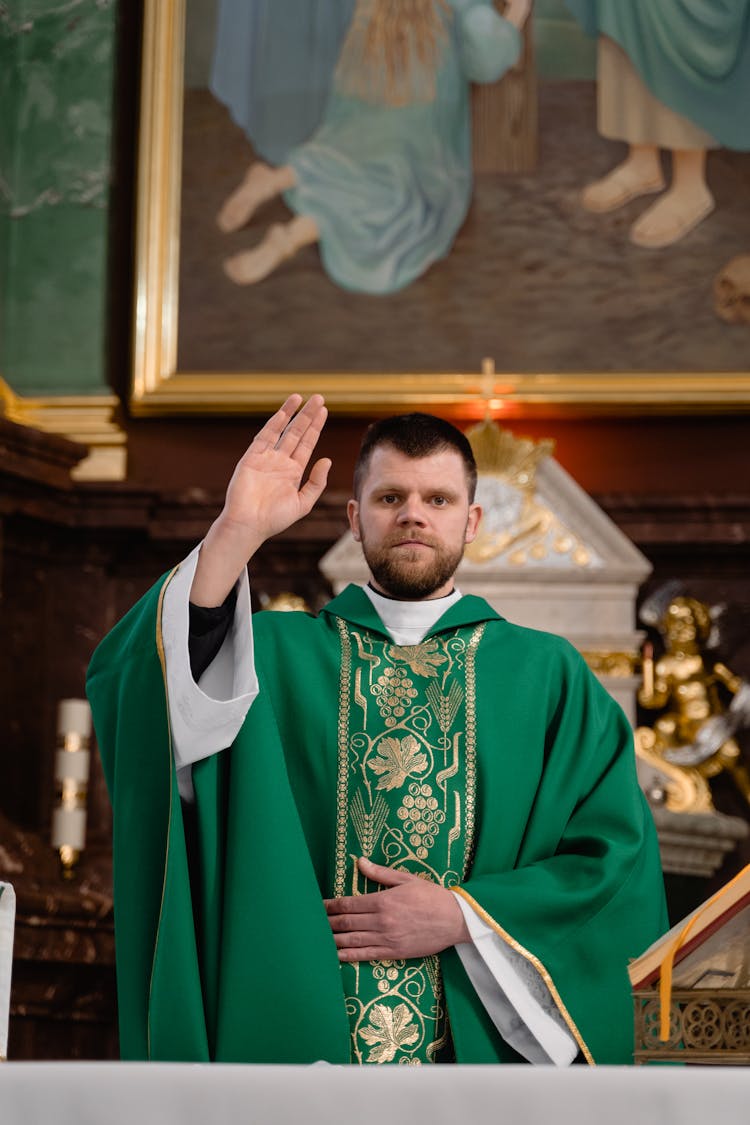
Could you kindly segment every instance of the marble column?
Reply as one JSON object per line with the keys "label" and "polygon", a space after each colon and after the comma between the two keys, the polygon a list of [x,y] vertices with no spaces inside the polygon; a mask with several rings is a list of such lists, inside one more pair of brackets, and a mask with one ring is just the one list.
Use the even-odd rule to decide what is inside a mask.
{"label": "marble column", "polygon": [[0,319],[0,374],[18,395],[93,395],[108,391],[105,363],[107,236],[117,0],[8,0],[0,6]]}

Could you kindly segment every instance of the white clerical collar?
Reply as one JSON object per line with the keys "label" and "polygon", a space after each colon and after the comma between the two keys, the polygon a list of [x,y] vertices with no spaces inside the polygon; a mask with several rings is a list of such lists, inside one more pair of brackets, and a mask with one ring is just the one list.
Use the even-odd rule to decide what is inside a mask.
{"label": "white clerical collar", "polygon": [[397,645],[414,645],[419,643],[444,613],[461,599],[462,593],[457,589],[445,597],[415,601],[402,601],[383,596],[368,585],[362,587],[370,600],[389,634]]}

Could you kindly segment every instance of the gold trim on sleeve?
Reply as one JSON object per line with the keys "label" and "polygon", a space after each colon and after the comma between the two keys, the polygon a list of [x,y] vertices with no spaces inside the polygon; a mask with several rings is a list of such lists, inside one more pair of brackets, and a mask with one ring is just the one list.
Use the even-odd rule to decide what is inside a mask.
{"label": "gold trim on sleeve", "polygon": [[542,978],[549,990],[555,1004],[589,1065],[596,1066],[595,1061],[591,1053],[558,992],[550,974],[540,960],[513,938],[460,886],[455,886],[450,889],[459,894],[472,908],[479,917],[492,928],[505,943],[522,956],[533,966]]}

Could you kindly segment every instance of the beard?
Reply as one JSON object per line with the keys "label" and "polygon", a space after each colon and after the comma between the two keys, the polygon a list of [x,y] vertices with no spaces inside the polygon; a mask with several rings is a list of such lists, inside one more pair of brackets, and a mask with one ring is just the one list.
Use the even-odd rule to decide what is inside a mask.
{"label": "beard", "polygon": [[361,546],[371,574],[376,583],[391,597],[402,600],[420,600],[426,598],[448,582],[460,564],[464,551],[464,545],[452,550],[425,537],[420,538],[432,548],[432,554],[425,559],[423,549],[393,551],[393,547],[401,541],[401,537],[393,537],[374,549],[369,546],[365,534],[361,530]]}

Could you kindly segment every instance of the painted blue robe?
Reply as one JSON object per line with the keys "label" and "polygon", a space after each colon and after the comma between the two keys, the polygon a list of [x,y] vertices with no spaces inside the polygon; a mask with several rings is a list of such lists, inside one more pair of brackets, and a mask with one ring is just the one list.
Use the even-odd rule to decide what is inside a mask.
{"label": "painted blue robe", "polygon": [[750,0],[566,0],[566,5],[589,36],[607,35],[623,48],[648,88],[661,102],[704,129],[722,145],[737,150],[750,151]]}
{"label": "painted blue robe", "polygon": [[284,163],[292,147],[309,138],[321,121],[330,90],[336,62],[355,7],[355,0],[219,0],[215,43],[210,88],[215,97],[227,107],[233,120],[245,133],[257,154],[273,164]]}
{"label": "painted blue robe", "polygon": [[346,289],[373,294],[388,294],[407,286],[449,252],[468,209],[472,188],[469,82],[495,82],[520,57],[521,39],[518,30],[496,13],[489,0],[453,0],[454,16],[450,19],[437,75],[435,100],[396,107],[386,104],[373,104],[333,89],[321,126],[309,141],[292,150],[288,161],[297,173],[298,185],[284,195],[293,212],[314,218],[319,228],[322,262],[331,279]]}

